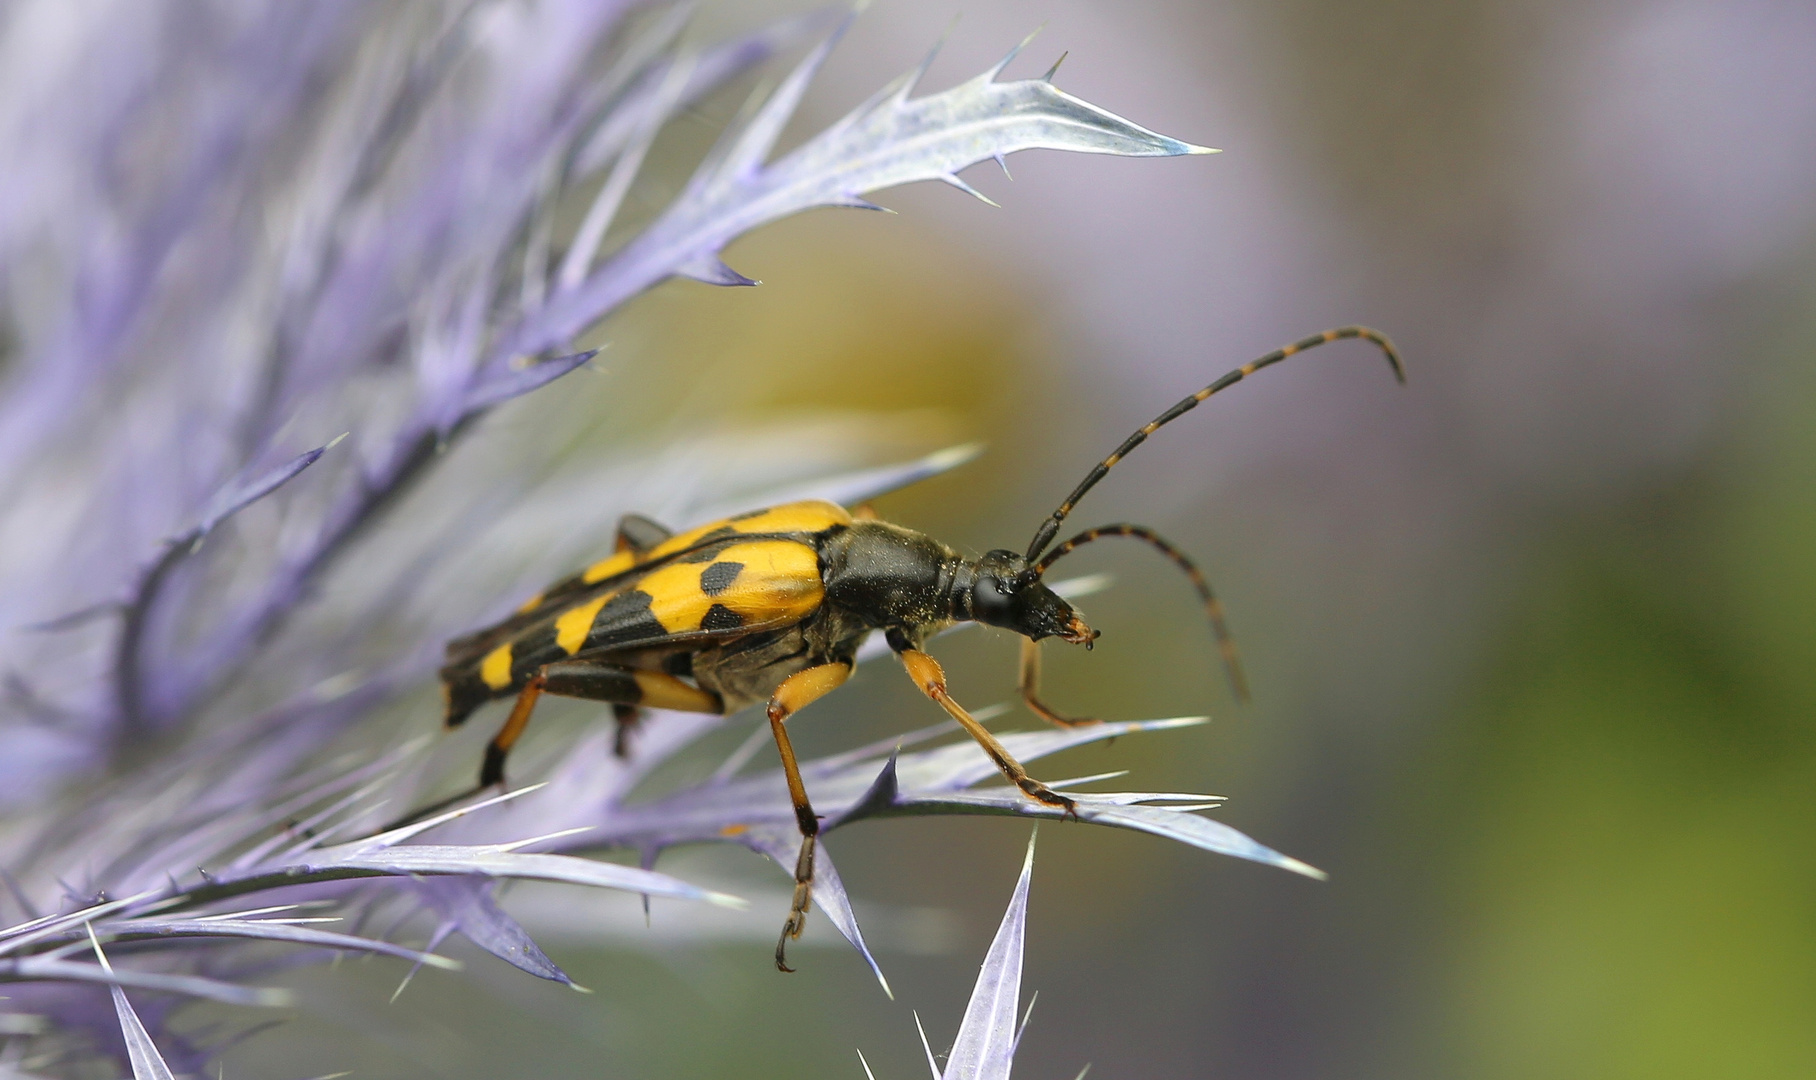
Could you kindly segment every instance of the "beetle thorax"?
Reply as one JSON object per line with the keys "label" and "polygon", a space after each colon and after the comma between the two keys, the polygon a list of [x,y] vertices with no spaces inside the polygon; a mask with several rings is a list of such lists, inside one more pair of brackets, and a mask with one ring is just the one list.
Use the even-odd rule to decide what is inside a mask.
{"label": "beetle thorax", "polygon": [[828,538],[821,549],[825,602],[872,627],[931,631],[954,620],[953,597],[955,579],[962,575],[967,564],[955,551],[925,534],[880,521],[860,521]]}

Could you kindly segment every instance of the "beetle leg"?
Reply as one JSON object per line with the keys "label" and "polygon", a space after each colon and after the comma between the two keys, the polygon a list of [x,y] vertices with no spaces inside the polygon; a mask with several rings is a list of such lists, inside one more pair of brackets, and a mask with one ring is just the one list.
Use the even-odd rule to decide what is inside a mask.
{"label": "beetle leg", "polygon": [[1031,777],[1026,770],[992,734],[951,697],[947,690],[944,673],[937,661],[926,653],[911,648],[898,651],[909,675],[923,692],[936,702],[974,738],[1008,779],[1033,801],[1062,808],[1068,816],[1077,818],[1075,801],[1053,791],[1045,784]]}
{"label": "beetle leg", "polygon": [[520,692],[505,723],[487,746],[479,777],[478,788],[482,790],[493,785],[503,784],[505,760],[511,748],[521,736],[545,687],[546,677],[542,671],[532,675]]}
{"label": "beetle leg", "polygon": [[379,831],[386,832],[423,820],[458,804],[482,792],[489,787],[503,784],[505,759],[512,745],[521,735],[539,698],[544,691],[544,675],[539,671],[522,688],[504,725],[487,746],[477,785],[471,789],[427,805],[383,826]]}
{"label": "beetle leg", "polygon": [[1018,688],[1024,701],[1032,711],[1049,722],[1062,728],[1084,726],[1102,723],[1097,718],[1072,718],[1057,713],[1044,704],[1038,697],[1041,669],[1041,658],[1039,642],[1024,638],[1021,643]]}
{"label": "beetle leg", "polygon": [[614,550],[618,552],[631,551],[641,555],[673,536],[671,530],[647,517],[637,514],[628,514],[621,518],[618,526]]}
{"label": "beetle leg", "polygon": [[819,826],[800,775],[798,764],[784,724],[788,717],[842,684],[851,674],[850,664],[834,663],[805,669],[790,676],[776,690],[768,703],[767,715],[781,758],[791,801],[803,839],[795,870],[795,887],[790,912],[777,943],[775,958],[779,971],[792,972],[785,957],[787,943],[801,936],[811,901],[815,849]]}
{"label": "beetle leg", "polygon": [[668,673],[641,670],[603,661],[579,659],[555,662],[543,668],[546,679],[545,693],[611,703],[617,726],[614,739],[614,755],[621,758],[628,756],[628,737],[639,717],[639,706],[694,712],[719,713],[724,710],[719,695],[691,685]]}
{"label": "beetle leg", "polygon": [[623,705],[705,713],[723,713],[722,701],[717,694],[692,685],[664,672],[642,670],[600,660],[570,659],[551,663],[541,670],[546,679],[545,691],[552,695]]}
{"label": "beetle leg", "polygon": [[616,704],[612,706],[615,723],[613,750],[614,757],[625,759],[629,757],[630,736],[640,723],[642,718],[642,710],[633,705]]}
{"label": "beetle leg", "polygon": [[[635,722],[637,706],[706,713],[723,713],[721,697],[666,673],[642,670],[600,660],[570,659],[550,664],[537,671],[522,688],[504,725],[487,747],[476,787],[430,805],[385,826],[385,831],[406,825],[449,808],[504,781],[504,766],[509,752],[522,735],[542,693],[612,703],[619,724],[615,739],[615,753],[625,757],[626,735]],[[633,719],[625,721],[627,710]]]}
{"label": "beetle leg", "polygon": [[526,727],[539,697],[545,692],[553,695],[608,702],[618,705],[638,705],[692,712],[719,713],[724,710],[719,696],[662,672],[643,671],[603,661],[579,659],[548,664],[531,677],[521,692],[508,719],[488,746],[479,781],[480,789],[503,782],[505,757]]}
{"label": "beetle leg", "polygon": [[628,668],[618,664],[585,660],[566,660],[547,665],[531,677],[522,690],[507,721],[488,746],[479,781],[480,789],[503,782],[505,757],[526,728],[539,696],[545,692],[551,695],[609,702],[615,705],[642,705],[683,711],[713,713],[723,712],[719,695],[690,685],[671,675]]}

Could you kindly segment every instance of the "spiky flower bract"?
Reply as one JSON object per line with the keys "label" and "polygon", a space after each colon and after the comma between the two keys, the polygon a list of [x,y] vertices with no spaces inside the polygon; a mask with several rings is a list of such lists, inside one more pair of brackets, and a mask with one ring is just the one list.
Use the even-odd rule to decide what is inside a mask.
{"label": "spiky flower bract", "polygon": [[[1063,93],[1048,78],[1003,80],[1004,63],[943,92],[913,96],[922,66],[780,157],[775,144],[843,25],[815,15],[714,45],[690,39],[685,9],[570,0],[395,5],[246,3],[208,10],[174,0],[90,6],[43,0],[14,5],[0,27],[0,321],[0,621],[5,687],[0,759],[5,1068],[60,1074],[98,1051],[145,1077],[200,1071],[213,1049],[167,1023],[193,997],[255,1007],[285,1002],[272,949],[365,953],[450,968],[434,947],[454,932],[532,975],[568,979],[492,897],[500,879],[540,879],[727,906],[737,899],[653,870],[657,854],[675,844],[728,841],[781,856],[794,827],[778,772],[738,773],[744,754],[705,780],[638,802],[637,784],[722,719],[658,714],[628,760],[588,735],[537,786],[398,830],[372,831],[421,794],[421,741],[375,753],[352,735],[429,678],[442,641],[507,609],[536,577],[579,560],[619,514],[640,509],[689,520],[809,493],[852,503],[956,464],[957,453],[864,472],[779,430],[766,448],[702,476],[687,447],[590,467],[583,500],[562,499],[558,529],[522,463],[462,453],[495,409],[543,409],[549,387],[596,358],[580,340],[626,302],[671,277],[751,285],[719,259],[729,241],[770,221],[816,207],[863,207],[874,190],[930,179],[971,191],[959,171],[1027,148],[1152,157],[1202,152]],[[872,815],[1048,813],[1003,788],[972,789],[995,771],[970,743],[900,753],[874,745],[805,766],[830,828]],[[672,121],[733,78],[800,47],[807,55],[751,106],[659,210],[628,220],[652,147]],[[1205,796],[1079,794],[1079,817],[1311,873],[1310,869],[1197,814]],[[1162,723],[1007,736],[1023,759]],[[819,903],[854,946],[865,947],[830,856],[824,856]],[[398,946],[373,929],[378,912],[428,913],[428,947]],[[643,869],[582,857],[608,847],[639,852]],[[459,576],[480,558],[507,565],[479,586]],[[660,356],[617,358],[657,372]]]}

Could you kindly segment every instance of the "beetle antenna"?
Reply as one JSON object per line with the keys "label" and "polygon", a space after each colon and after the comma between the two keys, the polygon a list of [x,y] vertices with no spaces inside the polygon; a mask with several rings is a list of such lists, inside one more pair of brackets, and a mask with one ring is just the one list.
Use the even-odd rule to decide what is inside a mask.
{"label": "beetle antenna", "polygon": [[1130,452],[1158,429],[1192,409],[1205,399],[1261,369],[1293,355],[1327,343],[1345,339],[1361,339],[1371,342],[1383,352],[1397,380],[1403,384],[1405,377],[1397,351],[1386,336],[1370,328],[1351,325],[1310,336],[1267,354],[1229,373],[1173,406],[1127,438],[1114,452],[1095,467],[1039,528],[1027,551],[1026,560],[1032,564],[1052,541],[1065,518],[1085,494]]}
{"label": "beetle antenna", "polygon": [[1056,546],[1029,569],[1037,579],[1055,562],[1078,547],[1104,537],[1126,537],[1140,540],[1159,550],[1189,577],[1201,598],[1219,649],[1233,696],[1240,702],[1247,703],[1250,695],[1234,639],[1227,628],[1222,607],[1207,580],[1190,558],[1152,530],[1142,526],[1127,524],[1114,524],[1090,529]]}

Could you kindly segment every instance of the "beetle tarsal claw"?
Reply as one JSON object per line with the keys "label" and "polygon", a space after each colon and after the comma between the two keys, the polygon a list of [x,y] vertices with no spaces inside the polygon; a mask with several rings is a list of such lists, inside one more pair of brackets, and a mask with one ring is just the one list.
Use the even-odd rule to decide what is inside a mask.
{"label": "beetle tarsal claw", "polygon": [[795,969],[786,964],[786,946],[790,938],[790,927],[786,924],[778,940],[775,952],[775,961],[778,971],[785,973],[794,973]]}
{"label": "beetle tarsal claw", "polygon": [[1066,816],[1077,820],[1076,801],[1054,791],[1045,784],[1030,777],[1021,779],[1017,785],[1031,800],[1042,804],[1061,808]]}
{"label": "beetle tarsal claw", "polygon": [[790,911],[778,939],[775,955],[778,970],[791,973],[793,969],[786,964],[786,947],[789,942],[800,938],[805,928],[807,914],[811,907],[814,860],[816,841],[813,835],[804,836],[795,871],[795,885]]}

